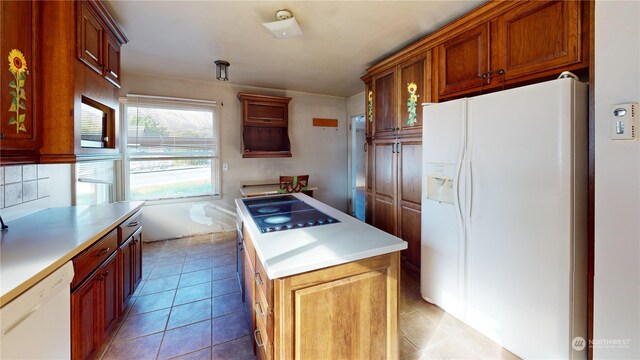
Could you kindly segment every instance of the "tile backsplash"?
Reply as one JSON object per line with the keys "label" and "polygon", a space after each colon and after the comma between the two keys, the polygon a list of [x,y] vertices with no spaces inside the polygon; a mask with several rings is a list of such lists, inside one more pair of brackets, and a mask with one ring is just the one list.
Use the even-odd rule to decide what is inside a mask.
{"label": "tile backsplash", "polygon": [[42,165],[23,165],[21,166],[8,166],[0,167],[0,208],[4,209],[14,206],[49,197],[50,191],[50,181],[47,167]]}

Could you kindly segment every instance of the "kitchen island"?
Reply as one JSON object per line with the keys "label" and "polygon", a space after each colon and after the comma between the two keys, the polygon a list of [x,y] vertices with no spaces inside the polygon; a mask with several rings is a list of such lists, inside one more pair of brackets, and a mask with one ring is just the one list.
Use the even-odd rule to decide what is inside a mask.
{"label": "kitchen island", "polygon": [[385,233],[303,194],[236,200],[241,247],[243,297],[249,323],[254,333],[254,346],[258,359],[297,359],[301,358],[326,359],[346,358],[389,359],[399,358],[398,337],[399,285],[399,252],[407,247],[406,241]]}

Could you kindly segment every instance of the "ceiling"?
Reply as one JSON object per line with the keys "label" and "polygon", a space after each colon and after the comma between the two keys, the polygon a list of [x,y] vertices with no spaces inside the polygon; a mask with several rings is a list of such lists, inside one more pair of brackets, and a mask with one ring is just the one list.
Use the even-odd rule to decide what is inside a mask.
{"label": "ceiling", "polygon": [[[112,0],[105,3],[131,41],[122,48],[122,66],[124,72],[162,75],[177,78],[216,81],[214,60],[222,59],[230,62],[230,82],[234,84],[273,88],[347,97],[363,91],[363,85],[359,78],[367,68],[385,56],[413,42],[481,4],[483,0],[463,1],[128,1]],[[260,24],[275,20],[275,11],[284,8],[291,10],[305,33],[301,36],[287,39],[276,39]]]}

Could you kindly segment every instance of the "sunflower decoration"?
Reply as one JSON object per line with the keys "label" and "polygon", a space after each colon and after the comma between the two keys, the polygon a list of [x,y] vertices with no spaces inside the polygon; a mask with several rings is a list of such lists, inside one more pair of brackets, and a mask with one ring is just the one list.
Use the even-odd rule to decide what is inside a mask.
{"label": "sunflower decoration", "polygon": [[26,111],[26,91],[24,87],[27,75],[28,75],[27,63],[25,58],[21,51],[14,49],[9,52],[8,58],[9,64],[9,71],[14,75],[14,79],[9,84],[10,92],[13,97],[9,110],[10,114],[15,112],[15,116],[11,116],[8,123],[11,125],[15,124],[17,135],[21,131],[26,132],[27,130],[25,125],[26,113],[21,113],[21,110]]}
{"label": "sunflower decoration", "polygon": [[373,120],[373,91],[369,91],[368,94],[368,117],[370,122],[374,121]]}
{"label": "sunflower decoration", "polygon": [[416,94],[417,88],[417,84],[413,83],[407,84],[408,98],[407,102],[408,118],[407,125],[412,126],[416,123],[416,108],[419,95]]}

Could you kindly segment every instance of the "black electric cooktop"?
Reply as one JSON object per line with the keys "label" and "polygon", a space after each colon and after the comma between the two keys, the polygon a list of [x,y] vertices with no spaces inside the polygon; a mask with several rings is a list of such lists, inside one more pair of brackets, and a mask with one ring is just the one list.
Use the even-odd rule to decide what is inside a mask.
{"label": "black electric cooktop", "polygon": [[280,196],[272,196],[255,199],[242,199],[259,230],[263,233],[288,230],[329,224],[341,222],[336,219],[327,215],[293,196],[289,195],[284,195]]}

